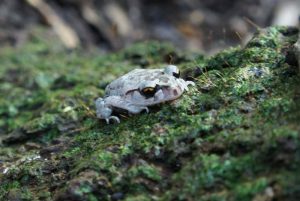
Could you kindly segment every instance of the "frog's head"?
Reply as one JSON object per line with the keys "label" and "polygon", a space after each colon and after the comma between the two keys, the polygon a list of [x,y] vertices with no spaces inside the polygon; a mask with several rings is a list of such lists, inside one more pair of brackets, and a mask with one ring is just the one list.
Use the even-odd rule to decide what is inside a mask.
{"label": "frog's head", "polygon": [[140,83],[138,90],[139,93],[135,93],[133,98],[142,102],[146,105],[150,105],[159,103],[176,99],[182,94],[186,87],[186,84],[184,80],[179,78],[180,72],[179,74],[179,70],[176,66],[172,65],[168,65],[163,71],[161,75],[156,77],[156,79],[152,80],[146,80]]}
{"label": "frog's head", "polygon": [[183,93],[184,89],[181,87],[180,82],[173,82],[176,80],[166,83],[154,82],[158,80],[153,81],[145,82],[139,87],[139,94],[145,99],[144,102],[150,105],[172,100],[177,99]]}

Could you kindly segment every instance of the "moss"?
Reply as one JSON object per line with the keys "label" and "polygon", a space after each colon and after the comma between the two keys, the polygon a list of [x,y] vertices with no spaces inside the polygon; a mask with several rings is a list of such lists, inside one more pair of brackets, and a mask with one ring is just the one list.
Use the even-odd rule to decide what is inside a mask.
{"label": "moss", "polygon": [[252,200],[254,196],[260,193],[267,188],[268,184],[266,178],[258,178],[258,179],[252,182],[246,182],[239,185],[234,189],[235,193],[233,200]]}
{"label": "moss", "polygon": [[153,166],[146,164],[142,165],[140,165],[132,168],[128,171],[129,177],[136,177],[140,176],[157,182],[161,180],[160,172]]}
{"label": "moss", "polygon": [[[44,41],[41,29],[36,32],[30,43],[19,49],[7,47],[1,49],[0,62],[0,92],[7,95],[0,98],[0,131],[3,142],[0,153],[0,171],[5,173],[0,175],[1,184],[0,193],[1,199],[16,198],[54,200],[182,200],[238,200],[269,199],[290,200],[299,197],[298,177],[300,156],[299,127],[300,110],[299,87],[300,79],[294,66],[286,63],[285,50],[297,41],[297,34],[287,34],[289,27],[272,27],[260,30],[246,46],[227,49],[209,58],[200,55],[181,52],[169,44],[154,42],[139,43],[114,54],[101,55],[80,50],[68,52],[56,40]],[[158,105],[150,108],[150,113],[131,116],[121,113],[121,123],[106,125],[104,121],[96,119],[94,109],[94,99],[103,95],[106,84],[123,74],[137,67],[150,68],[163,66],[169,63],[175,63],[183,69],[187,69],[186,76],[195,78],[196,86],[184,94],[177,102]],[[197,65],[202,73],[192,72]]]}
{"label": "moss", "polygon": [[3,199],[4,199],[6,194],[7,194],[9,190],[15,189],[19,189],[21,185],[20,184],[18,181],[13,181],[15,182],[12,182],[1,185],[0,190],[0,198]]}
{"label": "moss", "polygon": [[17,182],[13,182],[11,183],[2,185],[0,189],[0,199],[3,200],[7,199],[8,196],[10,200],[16,199],[20,199],[25,201],[30,200],[36,200],[34,196],[31,192],[27,187],[22,187],[22,185]]}

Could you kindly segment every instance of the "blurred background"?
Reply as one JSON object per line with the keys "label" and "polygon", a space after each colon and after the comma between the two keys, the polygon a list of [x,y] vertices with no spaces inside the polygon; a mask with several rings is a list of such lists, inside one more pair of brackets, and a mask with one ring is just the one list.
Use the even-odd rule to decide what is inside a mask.
{"label": "blurred background", "polygon": [[212,54],[229,46],[245,43],[257,28],[273,25],[297,25],[298,16],[300,12],[300,0],[184,0],[124,0],[120,1],[112,0],[0,0],[0,45],[10,45],[18,47],[25,43],[30,37],[31,31],[42,26],[48,31],[57,35],[64,45],[70,49],[77,48],[96,49],[106,52],[115,51],[136,41],[153,40],[170,41],[178,47],[183,49],[194,50],[207,54]]}

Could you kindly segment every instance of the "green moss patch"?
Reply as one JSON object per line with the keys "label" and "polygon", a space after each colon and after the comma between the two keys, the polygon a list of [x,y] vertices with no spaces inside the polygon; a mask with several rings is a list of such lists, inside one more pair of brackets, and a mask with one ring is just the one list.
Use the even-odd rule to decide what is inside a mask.
{"label": "green moss patch", "polygon": [[[297,200],[300,196],[299,188],[300,150],[299,120],[300,116],[300,79],[297,67],[286,61],[286,52],[297,40],[297,34],[287,34],[289,27],[272,27],[258,31],[245,47],[238,47],[225,50],[209,58],[200,55],[181,52],[169,44],[154,42],[139,43],[114,54],[102,55],[77,50],[72,52],[65,51],[60,44],[46,42],[37,33],[29,44],[19,49],[8,47],[1,49],[0,64],[0,93],[6,95],[0,97],[0,134],[2,142],[0,153],[0,199],[43,200],[235,200]],[[123,74],[137,67],[152,68],[162,67],[169,63],[174,63],[185,70],[186,77],[193,77],[196,85],[175,102],[162,104],[151,108],[149,114],[144,113],[132,116],[120,114],[121,123],[108,125],[95,117],[94,99],[103,95],[106,84]]]}

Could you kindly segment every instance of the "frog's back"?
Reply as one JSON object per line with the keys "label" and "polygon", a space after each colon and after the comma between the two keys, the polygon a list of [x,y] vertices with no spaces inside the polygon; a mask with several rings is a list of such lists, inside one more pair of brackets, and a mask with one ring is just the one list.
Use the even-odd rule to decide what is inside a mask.
{"label": "frog's back", "polygon": [[144,81],[157,79],[156,78],[162,73],[162,69],[135,69],[113,81],[106,87],[105,91],[105,95],[108,96],[122,96],[126,94],[126,92],[138,89],[140,83]]}

